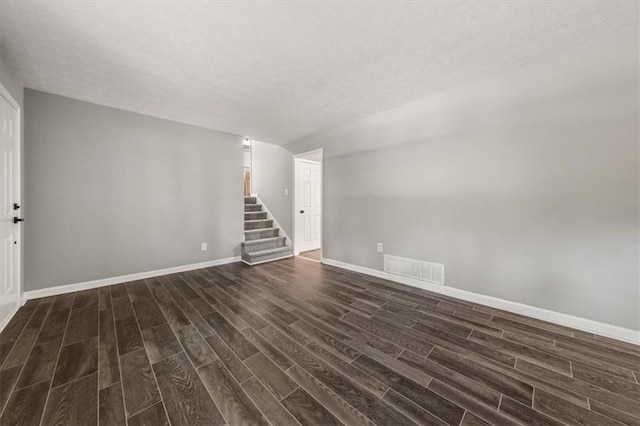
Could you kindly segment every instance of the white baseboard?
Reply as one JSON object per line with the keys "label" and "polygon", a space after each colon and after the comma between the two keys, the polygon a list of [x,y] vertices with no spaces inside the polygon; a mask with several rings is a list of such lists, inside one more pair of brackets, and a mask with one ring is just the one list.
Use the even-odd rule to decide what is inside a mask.
{"label": "white baseboard", "polygon": [[23,297],[26,300],[52,296],[67,293],[74,292],[133,281],[165,275],[199,269],[231,263],[237,262],[241,260],[240,256],[233,257],[198,263],[145,272],[138,273],[102,279],[73,284],[64,285],[43,289],[24,292]]}
{"label": "white baseboard", "polygon": [[399,276],[381,271],[322,257],[322,263],[344,269],[376,277],[441,294],[515,313],[596,334],[635,344],[640,344],[640,331],[625,328],[574,316],[498,298],[479,294],[455,288],[432,284],[405,277]]}

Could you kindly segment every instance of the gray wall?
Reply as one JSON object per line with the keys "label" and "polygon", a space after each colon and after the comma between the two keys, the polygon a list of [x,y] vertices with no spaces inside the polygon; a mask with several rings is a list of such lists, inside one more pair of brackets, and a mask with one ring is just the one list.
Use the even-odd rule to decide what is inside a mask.
{"label": "gray wall", "polygon": [[22,106],[23,104],[23,87],[21,82],[13,71],[8,64],[0,54],[0,82],[9,92],[14,99]]}
{"label": "gray wall", "polygon": [[[258,195],[289,237],[292,239],[292,153],[280,146],[252,140],[252,191]],[[285,195],[285,189],[289,189],[289,195]]]}
{"label": "gray wall", "polygon": [[[242,137],[136,114],[27,89],[25,93],[25,146],[25,191],[29,208],[25,228],[25,287],[26,291],[237,256],[242,236]],[[208,242],[208,251],[201,252],[201,242]]]}
{"label": "gray wall", "polygon": [[628,328],[640,330],[639,257],[639,176],[638,37],[634,28],[492,77],[426,99],[353,122],[286,146],[294,153],[324,147],[324,257],[380,270],[384,259],[376,250],[376,241],[384,242],[386,253],[445,264],[446,285]]}

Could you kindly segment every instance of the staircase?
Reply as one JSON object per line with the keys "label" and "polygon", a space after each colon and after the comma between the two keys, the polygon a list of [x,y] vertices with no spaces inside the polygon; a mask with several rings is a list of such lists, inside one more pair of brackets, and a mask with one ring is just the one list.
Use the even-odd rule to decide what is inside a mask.
{"label": "staircase", "polygon": [[247,264],[252,265],[293,256],[292,247],[287,242],[286,236],[281,236],[279,228],[274,226],[274,220],[268,218],[268,212],[263,210],[262,206],[256,197],[245,197],[244,202],[244,228],[245,240],[242,244],[242,261]]}

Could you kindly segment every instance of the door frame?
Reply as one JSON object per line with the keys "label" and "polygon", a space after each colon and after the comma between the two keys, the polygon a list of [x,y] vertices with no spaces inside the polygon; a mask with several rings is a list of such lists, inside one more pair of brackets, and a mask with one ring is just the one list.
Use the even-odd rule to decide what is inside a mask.
{"label": "door frame", "polygon": [[323,259],[325,225],[324,214],[324,158],[323,149],[321,148],[293,155],[292,160],[292,195],[293,193],[292,202],[292,231],[293,239],[292,237],[293,252],[294,256],[298,256],[300,252],[296,246],[296,232],[298,216],[296,213],[296,181],[297,177],[296,168],[296,160],[308,155],[316,153],[320,153],[322,160],[320,163],[321,171],[321,234],[320,239],[321,263]]}
{"label": "door frame", "polygon": [[[0,96],[4,97],[16,110],[17,116],[17,154],[18,158],[17,165],[18,171],[16,180],[16,184],[18,188],[18,202],[20,206],[20,216],[24,217],[24,208],[22,200],[23,196],[22,179],[22,109],[20,105],[0,81]],[[19,251],[17,252],[18,260],[17,280],[19,304],[6,319],[4,322],[0,323],[0,330],[1,332],[25,301],[24,297],[23,278],[23,228],[21,225],[17,234]]]}

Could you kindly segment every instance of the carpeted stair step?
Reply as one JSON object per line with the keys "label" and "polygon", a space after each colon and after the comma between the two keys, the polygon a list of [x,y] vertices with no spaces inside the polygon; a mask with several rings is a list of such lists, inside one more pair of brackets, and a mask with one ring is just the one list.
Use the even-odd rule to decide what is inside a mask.
{"label": "carpeted stair step", "polygon": [[248,220],[244,222],[244,229],[246,230],[257,229],[269,228],[273,227],[273,220],[261,219],[259,220]]}
{"label": "carpeted stair step", "polygon": [[244,216],[244,220],[246,221],[248,220],[252,220],[267,219],[267,212],[245,212]]}
{"label": "carpeted stair step", "polygon": [[282,258],[290,257],[293,255],[292,248],[288,246],[283,246],[285,247],[280,247],[271,249],[245,252],[242,256],[242,260],[249,264],[255,264]]}
{"label": "carpeted stair step", "polygon": [[280,229],[274,225],[274,219],[269,217],[268,212],[262,209],[261,201],[256,197],[244,197],[244,241],[241,245],[242,261],[251,265],[257,264],[293,256],[292,247],[287,242],[287,236],[280,236]]}
{"label": "carpeted stair step", "polygon": [[278,237],[266,238],[253,240],[242,243],[242,247],[245,252],[251,252],[271,249],[280,247],[284,247],[286,244],[286,237]]}
{"label": "carpeted stair step", "polygon": [[279,228],[263,228],[261,229],[245,230],[245,241],[250,241],[260,239],[275,237],[279,237]]}
{"label": "carpeted stair step", "polygon": [[262,206],[258,204],[245,204],[244,209],[245,212],[261,212],[262,210]]}

